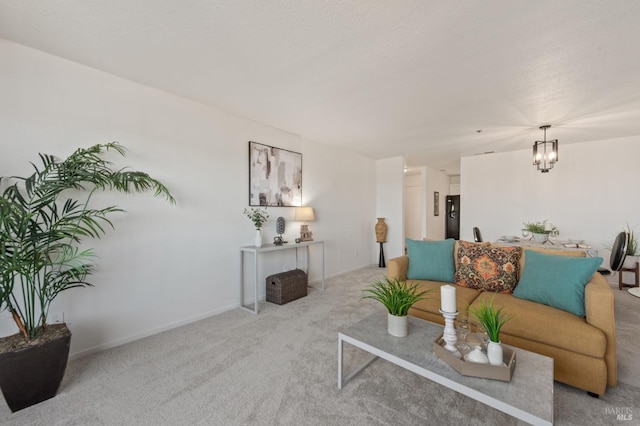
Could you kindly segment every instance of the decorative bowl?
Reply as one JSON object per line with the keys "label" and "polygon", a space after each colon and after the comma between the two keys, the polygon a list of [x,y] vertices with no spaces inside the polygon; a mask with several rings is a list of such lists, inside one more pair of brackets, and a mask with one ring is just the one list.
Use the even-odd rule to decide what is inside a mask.
{"label": "decorative bowl", "polygon": [[483,353],[480,346],[476,346],[473,350],[464,356],[464,360],[470,362],[478,363],[483,364],[489,364],[489,361],[487,355]]}

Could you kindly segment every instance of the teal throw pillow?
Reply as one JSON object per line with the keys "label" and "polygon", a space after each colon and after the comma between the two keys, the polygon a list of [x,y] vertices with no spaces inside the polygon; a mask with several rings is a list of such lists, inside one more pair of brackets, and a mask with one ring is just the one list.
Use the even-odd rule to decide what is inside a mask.
{"label": "teal throw pillow", "polygon": [[408,279],[439,281],[453,283],[455,270],[454,263],[454,249],[455,239],[449,239],[442,241],[425,241],[413,240],[406,238],[407,253],[409,257],[409,264],[407,274]]}
{"label": "teal throw pillow", "polygon": [[525,256],[525,263],[519,283],[513,292],[513,296],[558,308],[582,317],[585,317],[585,306],[584,297],[586,285],[601,264],[603,259],[599,257],[585,258],[551,255],[527,250]]}

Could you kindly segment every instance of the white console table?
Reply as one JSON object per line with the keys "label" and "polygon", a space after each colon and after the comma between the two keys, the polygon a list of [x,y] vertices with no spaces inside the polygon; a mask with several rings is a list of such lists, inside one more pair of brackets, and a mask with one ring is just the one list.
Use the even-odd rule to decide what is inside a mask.
{"label": "white console table", "polygon": [[[296,268],[297,266],[297,250],[304,247],[306,251],[307,269],[309,269],[309,246],[314,245],[320,245],[322,250],[322,277],[321,290],[324,291],[325,287],[325,264],[324,241],[306,241],[298,243],[288,243],[277,246],[273,244],[266,244],[261,247],[251,246],[245,246],[241,247],[240,306],[244,309],[255,314],[259,313],[258,302],[258,285],[259,281],[258,270],[258,255],[268,252],[296,249]],[[254,299],[253,308],[249,305],[244,304],[244,253],[253,253],[254,257]]]}

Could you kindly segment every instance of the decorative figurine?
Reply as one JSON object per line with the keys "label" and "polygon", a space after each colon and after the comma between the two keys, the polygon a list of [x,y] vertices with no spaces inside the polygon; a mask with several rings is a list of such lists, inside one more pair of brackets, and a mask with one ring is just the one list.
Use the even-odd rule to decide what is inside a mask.
{"label": "decorative figurine", "polygon": [[276,221],[276,232],[279,236],[274,237],[274,245],[278,246],[282,245],[288,242],[283,240],[283,235],[285,231],[285,219],[282,217],[278,217]]}

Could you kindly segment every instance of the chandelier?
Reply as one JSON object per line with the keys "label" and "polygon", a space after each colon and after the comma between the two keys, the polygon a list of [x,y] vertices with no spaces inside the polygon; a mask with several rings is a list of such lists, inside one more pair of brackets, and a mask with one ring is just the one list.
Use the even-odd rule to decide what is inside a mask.
{"label": "chandelier", "polygon": [[539,128],[544,131],[544,141],[536,141],[533,146],[533,165],[537,166],[537,169],[543,173],[547,173],[551,169],[558,160],[558,140],[556,139],[548,141],[546,139],[546,130],[552,126],[548,125],[544,125]]}

